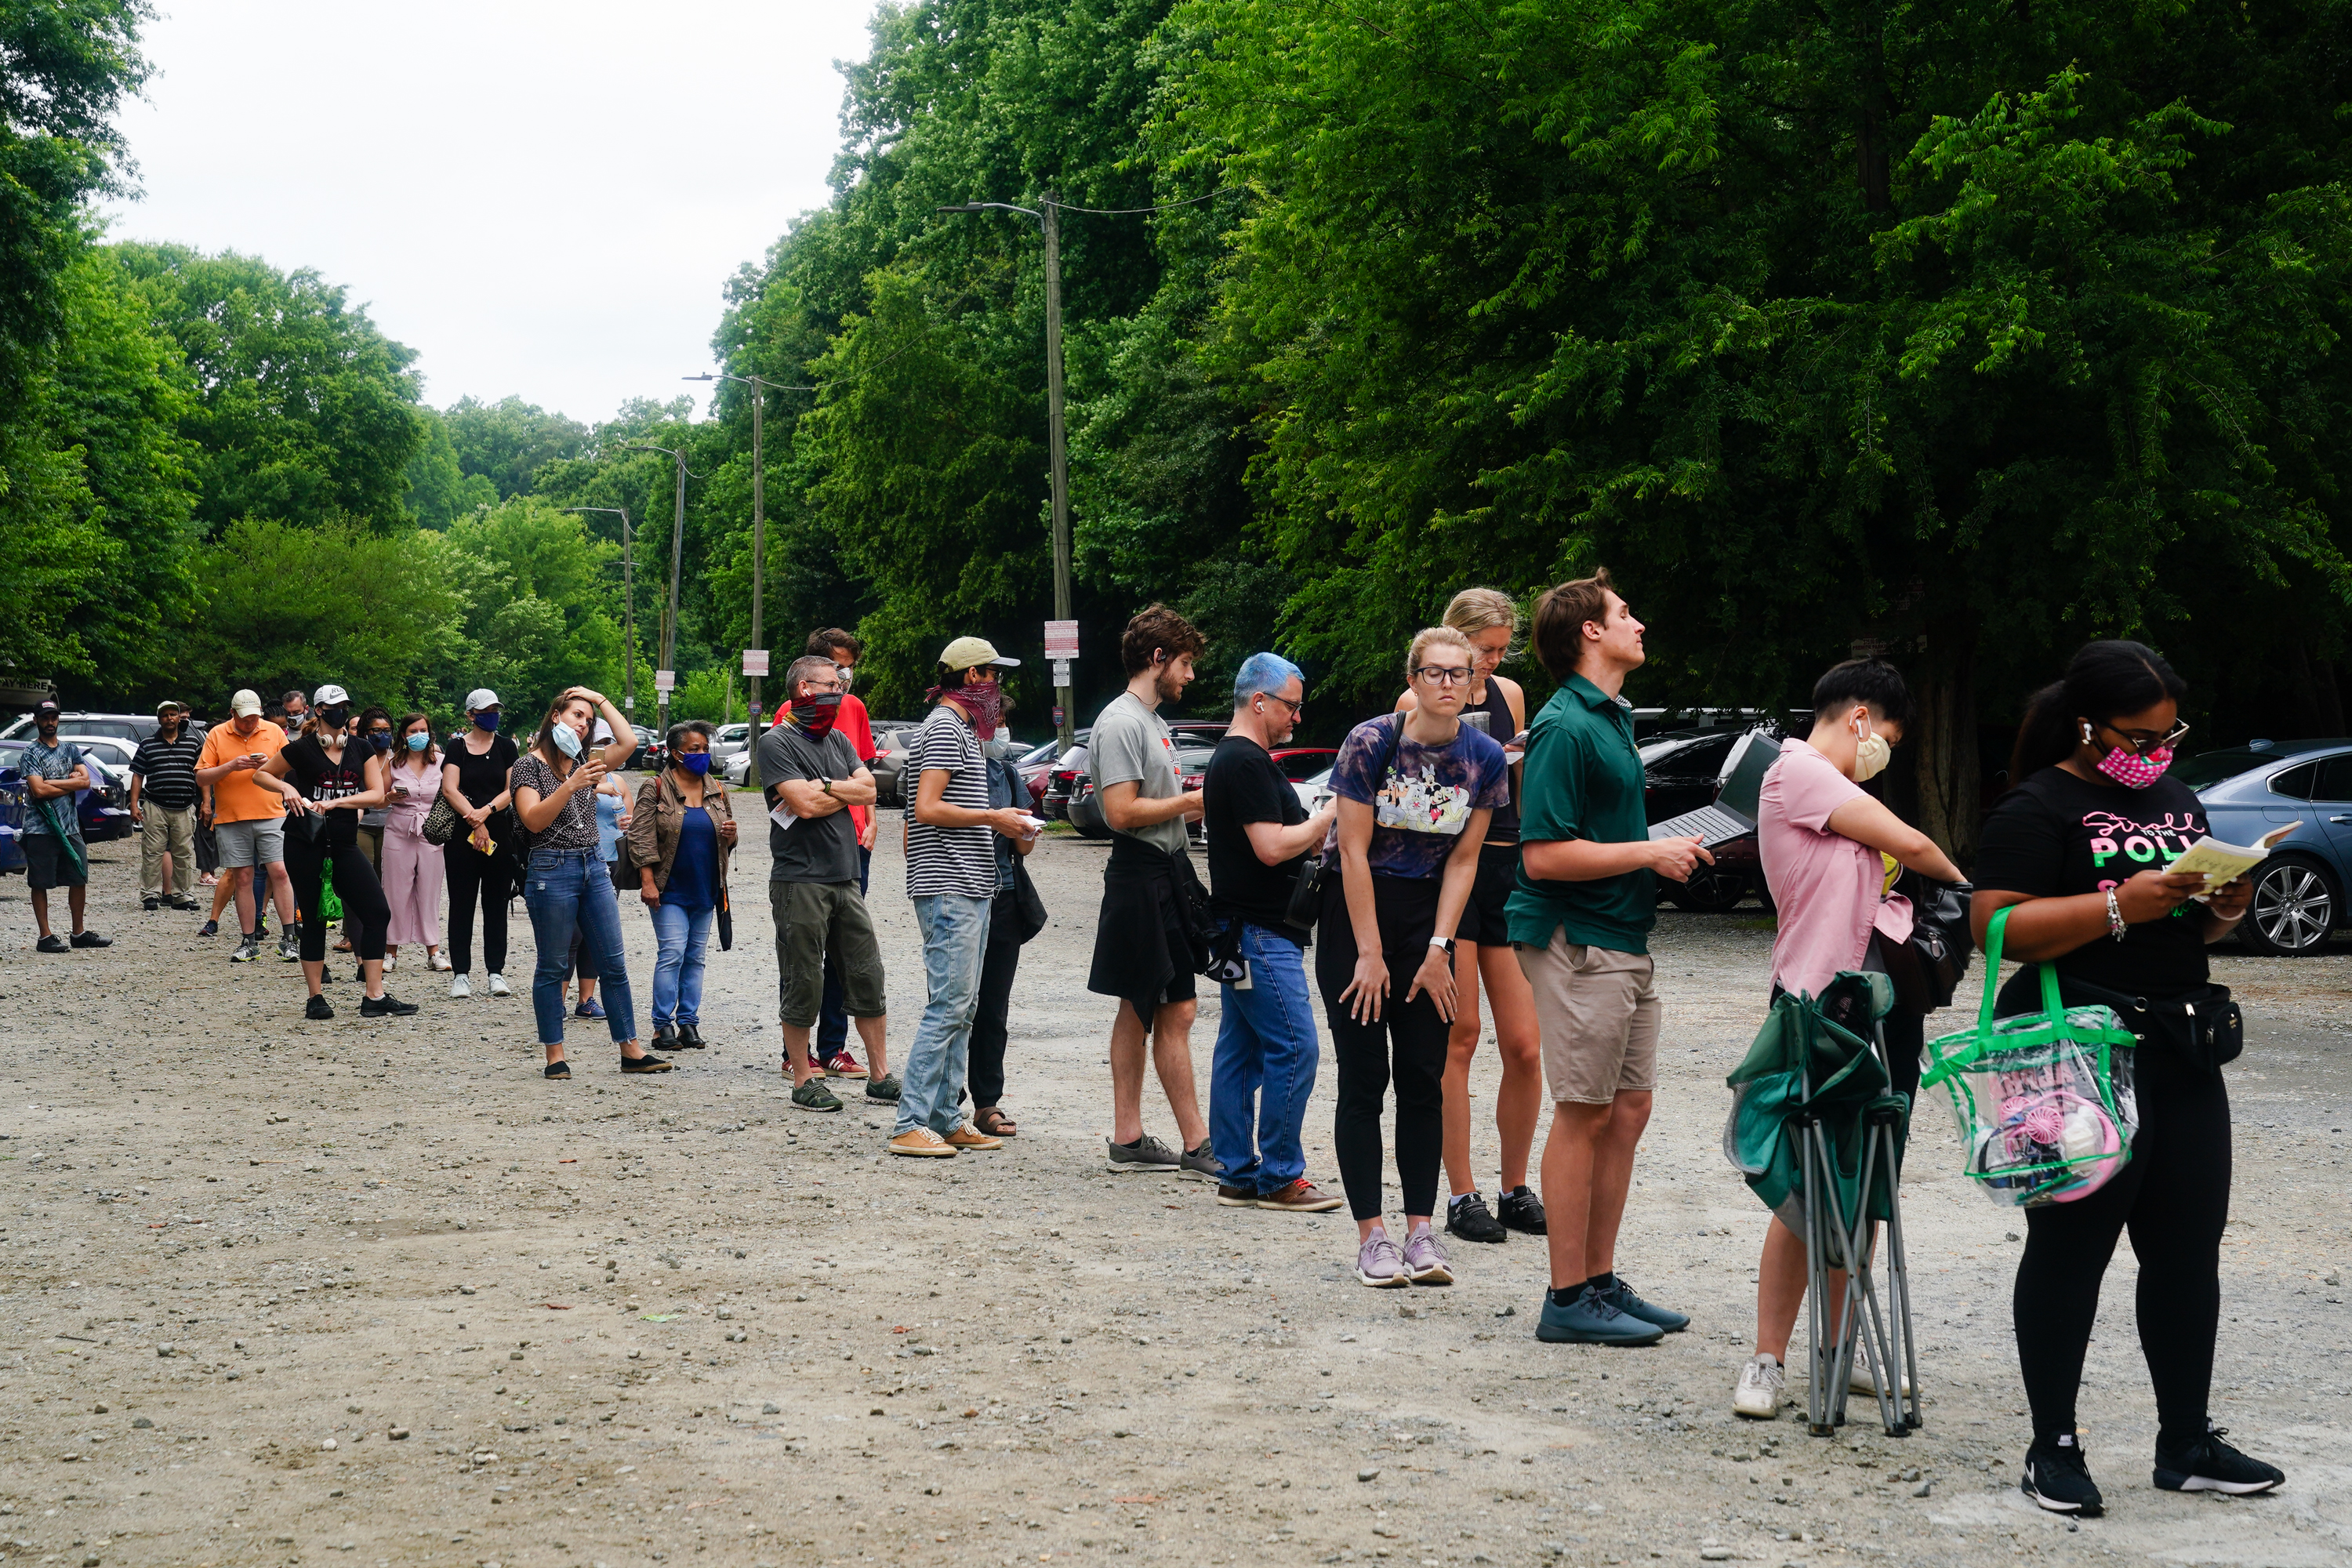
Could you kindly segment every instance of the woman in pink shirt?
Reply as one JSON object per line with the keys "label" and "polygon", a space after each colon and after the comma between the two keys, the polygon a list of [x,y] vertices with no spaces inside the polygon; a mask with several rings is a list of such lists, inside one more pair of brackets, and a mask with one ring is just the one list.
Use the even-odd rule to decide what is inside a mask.
{"label": "woman in pink shirt", "polygon": [[[1816,994],[1841,971],[1886,970],[1882,948],[1908,941],[1912,921],[1907,900],[1885,893],[1894,862],[1946,883],[1963,881],[1962,874],[1934,843],[1859,787],[1885,768],[1911,711],[1907,689],[1898,670],[1881,659],[1854,659],[1834,666],[1814,686],[1814,726],[1806,740],[1790,740],[1762,782],[1758,816],[1759,858],[1780,913],[1772,953],[1773,994]],[[1734,1411],[1744,1417],[1771,1418],[1780,1406],[1787,1347],[1806,1288],[1805,1243],[1775,1217],[1770,1223],[1759,1263],[1756,1349],[1735,1388]],[[1895,1091],[1916,1097],[1924,1030],[1922,1014],[1898,1010],[1883,1020]],[[1853,1374],[1855,1391],[1873,1392],[1869,1373],[1857,1359]]]}

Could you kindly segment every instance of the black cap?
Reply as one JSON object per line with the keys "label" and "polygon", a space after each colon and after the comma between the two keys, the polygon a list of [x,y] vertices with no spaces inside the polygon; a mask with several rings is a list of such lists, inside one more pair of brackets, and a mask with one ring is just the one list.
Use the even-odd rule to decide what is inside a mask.
{"label": "black cap", "polygon": [[37,717],[42,714],[57,714],[61,711],[59,704],[53,699],[40,700],[36,706],[34,711]]}

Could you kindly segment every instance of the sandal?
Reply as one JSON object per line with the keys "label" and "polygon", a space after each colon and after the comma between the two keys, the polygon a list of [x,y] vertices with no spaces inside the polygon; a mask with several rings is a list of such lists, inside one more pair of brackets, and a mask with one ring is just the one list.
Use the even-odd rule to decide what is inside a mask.
{"label": "sandal", "polygon": [[999,1107],[990,1107],[974,1112],[973,1124],[981,1132],[988,1136],[1000,1138],[1018,1136],[1018,1123]]}

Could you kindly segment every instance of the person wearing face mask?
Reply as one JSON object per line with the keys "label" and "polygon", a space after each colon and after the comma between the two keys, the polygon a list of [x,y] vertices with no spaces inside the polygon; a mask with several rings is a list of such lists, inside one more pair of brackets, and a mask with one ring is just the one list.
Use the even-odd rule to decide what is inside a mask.
{"label": "person wearing face mask", "polygon": [[[635,731],[614,704],[589,688],[572,687],[551,704],[531,745],[515,763],[509,782],[517,818],[531,847],[522,886],[538,952],[532,984],[533,1011],[545,1057],[544,1077],[561,1081],[572,1076],[564,1052],[564,979],[575,931],[599,972],[608,1031],[618,1048],[622,1073],[669,1071],[674,1064],[644,1049],[636,1035],[633,995],[625,964],[614,889],[600,851],[593,799],[604,776],[625,764],[637,745]],[[589,736],[600,709],[615,739],[603,749],[593,749]]]}
{"label": "person wearing face mask", "polygon": [[[59,707],[54,700],[43,700],[35,710],[35,737],[16,760],[26,786],[26,806],[20,839],[38,935],[37,952],[60,954],[73,948],[101,948],[110,945],[110,940],[85,930],[87,855],[78,813],[78,792],[93,787],[94,772],[77,745],[58,740]],[[73,931],[70,942],[51,932],[47,892],[52,888],[65,888]]]}
{"label": "person wearing face mask", "polygon": [[508,951],[508,909],[514,889],[512,871],[518,830],[511,808],[510,773],[519,757],[515,742],[499,732],[503,710],[495,690],[476,688],[465,700],[467,727],[451,744],[443,761],[441,793],[463,820],[465,832],[442,848],[449,903],[448,949],[454,971],[449,995],[461,999],[470,996],[476,908],[479,906],[488,994],[502,998],[512,994],[502,974]]}
{"label": "person wearing face mask", "polygon": [[[384,759],[388,771],[393,763],[394,723],[388,710],[373,704],[361,711],[350,726],[355,738],[373,752]],[[358,822],[358,846],[382,886],[383,878],[382,855],[387,810],[383,805],[361,812]],[[332,948],[335,952],[352,953],[358,931],[357,922],[347,911],[341,933]],[[391,973],[395,965],[393,946],[388,940],[384,971]]]}
{"label": "person wearing face mask", "polygon": [[738,833],[724,782],[711,780],[709,745],[715,728],[703,721],[674,724],[667,735],[670,766],[640,784],[625,832],[637,871],[640,897],[651,914],[658,945],[651,989],[656,1050],[704,1048],[698,1026],[708,941],[715,916],[725,900],[728,864]]}
{"label": "person wearing face mask", "polygon": [[888,1075],[884,971],[871,917],[859,882],[862,862],[853,806],[871,807],[876,793],[871,774],[836,724],[846,680],[829,655],[803,655],[786,669],[787,701],[782,718],[758,741],[758,766],[771,810],[784,813],[782,821],[772,816],[770,895],[775,939],[784,1070],[792,1079],[792,1104],[813,1112],[837,1112],[842,1103],[825,1082],[824,1064],[812,1058],[811,1030],[818,1024],[825,973],[833,967],[841,974],[844,1004],[867,1051],[867,1099],[886,1102],[898,1099],[899,1081]]}
{"label": "person wearing face mask", "polygon": [[157,707],[158,730],[142,741],[131,763],[131,781],[129,808],[141,835],[142,909],[152,911],[163,904],[190,911],[198,907],[190,891],[196,879],[196,816],[200,790],[195,774],[202,742],[188,731],[186,705],[169,700]]}
{"label": "person wearing face mask", "polygon": [[443,758],[434,740],[432,721],[426,714],[412,711],[388,729],[388,798],[383,816],[381,879],[390,911],[386,935],[386,969],[391,970],[401,944],[424,947],[428,971],[449,967],[439,952],[439,909],[446,865],[441,851],[423,837],[423,827],[441,788]]}
{"label": "person wearing face mask", "polygon": [[2143,1034],[2129,1056],[2139,1121],[2127,1165],[2081,1200],[2025,1209],[2027,1237],[2013,1290],[2014,1333],[2034,1432],[2020,1488],[2042,1509],[2088,1518],[2105,1507],[2080,1446],[2075,1400],[2104,1277],[2116,1242],[2127,1228],[2138,1265],[2136,1320],[2158,1410],[2152,1482],[2158,1489],[2254,1493],[2283,1485],[2283,1472],[2225,1444],[2208,1409],[2220,1315],[2219,1253],[2231,1188],[2231,1120],[2226,1084],[2185,1020],[2221,1014],[2230,1003],[2209,984],[2207,947],[2234,932],[2252,899],[2251,880],[2242,877],[2198,902],[2203,879],[2164,869],[2208,831],[2195,791],[2166,773],[2187,726],[2178,717],[2186,685],[2158,653],[2135,641],[2097,641],[2077,651],[2062,679],[2031,698],[2011,764],[2011,785],[1981,827],[1970,918],[1980,946],[1995,912],[2009,908],[2003,954],[2023,963],[1996,999],[2000,1016],[2040,1013],[2038,963],[2051,963],[2066,1005],[2108,1005]]}
{"label": "person wearing face mask", "polygon": [[[832,731],[845,737],[857,762],[870,767],[876,755],[869,711],[852,689],[856,666],[862,657],[863,642],[843,627],[824,627],[811,633],[804,645],[804,656],[830,658],[841,673],[842,697]],[[849,1026],[837,956],[828,953],[817,1031],[812,1047],[816,1059],[829,1077],[854,1079],[867,1078],[870,1070],[846,1048]],[[855,805],[849,809],[859,848],[858,885],[861,895],[868,894],[873,846],[878,819],[875,806]],[[778,723],[785,722],[791,699],[775,716]]]}
{"label": "person wearing face mask", "polygon": [[[305,1017],[324,1022],[336,1016],[325,996],[327,927],[320,913],[327,868],[331,866],[336,894],[358,930],[354,941],[363,989],[361,1016],[366,1018],[409,1016],[418,1010],[383,990],[383,962],[389,910],[378,880],[358,844],[358,816],[383,803],[388,794],[386,754],[351,734],[352,700],[341,687],[331,684],[317,689],[302,732],[252,774],[256,784],[278,789],[289,814],[285,837],[287,869],[299,911],[299,953],[309,994]],[[314,816],[322,820],[307,826],[296,818]]]}
{"label": "person wearing face mask", "polygon": [[[1942,850],[1860,787],[1884,772],[1910,717],[1910,700],[1901,673],[1882,659],[1853,659],[1832,668],[1813,687],[1814,724],[1806,739],[1789,739],[1761,782],[1758,816],[1759,854],[1778,908],[1770,994],[1818,995],[1841,971],[1887,971],[1886,950],[1908,941],[1913,924],[1907,900],[1888,894],[1888,859],[1948,884],[1964,879]],[[1806,1244],[1776,1217],[1770,1222],[1759,1266],[1756,1351],[1737,1379],[1732,1407],[1741,1416],[1771,1419],[1780,1407],[1788,1344],[1806,1288]],[[1925,1015],[1898,1007],[1882,1021],[1895,1092],[1916,1100]],[[1869,1372],[1857,1356],[1853,1375],[1855,1391],[1875,1393]],[[1843,1273],[1832,1273],[1832,1295],[1843,1289]],[[1841,1019],[1867,1036],[1867,1021]]]}

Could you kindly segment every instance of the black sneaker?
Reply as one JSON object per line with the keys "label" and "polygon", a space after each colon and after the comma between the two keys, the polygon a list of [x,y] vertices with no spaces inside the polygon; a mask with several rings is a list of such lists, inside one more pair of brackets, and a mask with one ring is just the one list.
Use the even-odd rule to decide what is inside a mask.
{"label": "black sneaker", "polygon": [[1225,1173],[1223,1166],[1213,1155],[1210,1140],[1204,1137],[1200,1145],[1181,1154],[1178,1173],[1182,1178],[1221,1184]]}
{"label": "black sneaker", "polygon": [[216,936],[220,931],[217,920],[208,919],[204,924],[200,931],[200,935],[208,938]]}
{"label": "black sneaker", "polygon": [[2169,1449],[2158,1440],[2152,1479],[2157,1489],[2177,1491],[2213,1491],[2239,1496],[2267,1491],[2283,1485],[2285,1477],[2280,1469],[2245,1455],[2221,1440],[2226,1429],[2208,1424],[2207,1434],[2197,1443],[2178,1450]]}
{"label": "black sneaker", "polygon": [[362,1017],[413,1016],[419,1010],[416,1005],[402,1003],[386,992],[382,997],[363,998],[360,1008]]}
{"label": "black sneaker", "polygon": [[1167,1173],[1178,1171],[1183,1156],[1147,1131],[1133,1143],[1122,1144],[1107,1140],[1106,1168],[1113,1173]]}
{"label": "black sneaker", "polygon": [[161,902],[160,897],[151,895],[142,897],[142,910],[146,912],[155,912],[160,908]]}
{"label": "black sneaker", "polygon": [[1507,1231],[1488,1210],[1480,1194],[1475,1191],[1449,1200],[1445,1224],[1446,1232],[1465,1240],[1482,1243],[1502,1243],[1507,1240]]}
{"label": "black sneaker", "polygon": [[1534,1236],[1548,1235],[1546,1213],[1540,1199],[1533,1190],[1524,1184],[1499,1194],[1496,1208],[1496,1216],[1506,1228]]}
{"label": "black sneaker", "polygon": [[70,940],[70,946],[79,949],[100,949],[111,946],[111,940],[93,931],[85,930],[73,935]]}
{"label": "black sneaker", "polygon": [[2044,1510],[2084,1518],[2100,1517],[2104,1510],[2103,1496],[2090,1477],[2078,1439],[2074,1433],[2061,1433],[2053,1438],[2037,1439],[2029,1450],[2021,1484],[2021,1492]]}
{"label": "black sneaker", "polygon": [[40,938],[37,943],[37,952],[44,953],[65,953],[70,950],[65,939],[53,933]]}
{"label": "black sneaker", "polygon": [[310,996],[306,1006],[305,1018],[315,1021],[329,1021],[335,1016],[334,1011],[322,994]]}

